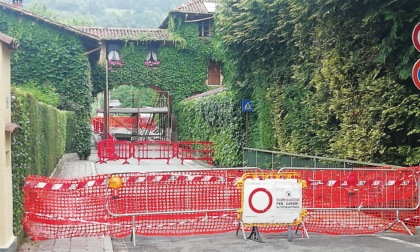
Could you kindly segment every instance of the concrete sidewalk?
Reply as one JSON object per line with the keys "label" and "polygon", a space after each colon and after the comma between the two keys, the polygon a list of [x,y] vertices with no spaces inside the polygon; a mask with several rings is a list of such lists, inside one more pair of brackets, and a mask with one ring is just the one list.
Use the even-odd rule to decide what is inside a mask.
{"label": "concrete sidewalk", "polygon": [[18,250],[20,252],[29,251],[34,252],[32,251],[39,252],[44,251],[65,252],[69,251],[76,252],[88,251],[107,252],[113,252],[113,248],[112,243],[110,237],[75,237],[71,238],[55,239],[50,240],[38,241],[32,241],[27,238]]}
{"label": "concrete sidewalk", "polygon": [[[142,160],[140,166],[137,160],[133,158],[129,160],[130,164],[122,165],[123,161],[119,160],[101,164],[97,163],[98,159],[97,152],[93,148],[91,155],[88,160],[79,160],[76,154],[66,154],[62,159],[60,163],[57,167],[52,176],[63,178],[78,178],[100,174],[107,174],[116,172],[155,171],[167,171],[190,170],[212,168],[204,162],[198,162],[186,159],[182,165],[180,159],[174,158],[170,160],[170,165],[166,164],[166,160]],[[90,251],[99,252],[114,252],[110,236],[102,237],[79,237],[60,239],[56,239],[40,241],[31,241],[28,237],[18,250],[19,252],[28,251],[44,251],[65,252],[69,251],[74,252]]]}

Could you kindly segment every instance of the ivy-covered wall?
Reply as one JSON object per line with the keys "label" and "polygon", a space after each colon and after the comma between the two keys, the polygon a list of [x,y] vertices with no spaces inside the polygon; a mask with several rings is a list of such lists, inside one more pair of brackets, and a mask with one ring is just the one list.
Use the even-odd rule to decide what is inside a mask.
{"label": "ivy-covered wall", "polygon": [[177,113],[179,122],[178,127],[179,138],[183,139],[201,141],[211,141],[214,145],[214,152],[213,161],[216,166],[229,167],[242,166],[242,147],[245,142],[245,116],[241,111],[241,104],[233,92],[226,91],[218,94],[204,97],[186,100],[179,103],[177,107]]}
{"label": "ivy-covered wall", "polygon": [[[122,44],[119,53],[124,66],[122,67],[112,67],[112,71],[109,72],[109,87],[112,88],[123,84],[137,86],[156,86],[163,90],[169,92],[175,103],[194,94],[201,93],[209,89],[205,83],[207,76],[207,67],[209,60],[214,58],[213,49],[211,41],[203,40],[198,37],[198,28],[196,24],[180,24],[173,33],[174,41],[172,42],[161,43],[157,51],[157,57],[160,62],[160,66],[152,67],[145,66],[145,62],[148,51],[149,42],[136,42],[130,41]],[[92,72],[93,87],[96,93],[104,91],[105,75],[105,68],[100,65],[96,65]]]}
{"label": "ivy-covered wall", "polygon": [[[20,45],[19,50],[13,53],[12,58],[12,84],[18,86],[30,83],[34,83],[40,87],[47,87],[60,95],[59,109],[76,112],[77,120],[77,124],[74,133],[74,140],[73,144],[67,146],[69,151],[76,151],[84,158],[90,155],[90,116],[91,94],[90,67],[87,56],[83,55],[84,49],[82,42],[78,36],[65,30],[32,18],[22,15],[16,15],[7,11],[2,9],[0,12],[0,31],[17,39]],[[42,110],[38,113],[47,113]]]}
{"label": "ivy-covered wall", "polygon": [[253,99],[257,112],[251,116],[251,145],[288,152],[400,165],[418,165],[420,161],[420,95],[411,78],[411,70],[419,55],[412,45],[411,37],[413,28],[420,19],[419,5],[409,0],[394,1],[372,0],[368,1],[334,0],[309,1],[303,0],[278,0],[270,1],[248,0],[220,0],[221,6],[215,14],[217,36],[225,54],[225,63],[231,70],[229,85],[240,96]]}
{"label": "ivy-covered wall", "polygon": [[59,160],[65,152],[66,148],[72,141],[76,116],[74,112],[61,111],[49,105],[43,103],[39,103],[32,94],[20,90],[16,88],[12,88],[12,121],[20,126],[21,130],[12,134],[13,193],[14,209],[14,230],[16,234],[21,227],[21,219],[23,212],[23,197],[21,188],[24,184],[25,177],[29,174],[35,174],[39,175],[50,176],[57,164]]}

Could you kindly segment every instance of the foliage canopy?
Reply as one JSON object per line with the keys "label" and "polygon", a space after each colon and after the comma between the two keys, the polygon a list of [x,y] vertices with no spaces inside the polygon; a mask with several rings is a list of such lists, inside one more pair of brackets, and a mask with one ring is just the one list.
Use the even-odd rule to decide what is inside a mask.
{"label": "foliage canopy", "polygon": [[[411,42],[411,31],[419,18],[420,8],[413,0],[392,1],[372,0],[365,1],[333,0],[308,1],[304,0],[278,0],[270,1],[248,0],[221,0],[222,6],[216,15],[216,29],[228,64],[232,69],[231,84],[240,97],[253,97],[258,112],[253,117],[254,144],[264,148],[272,148],[290,152],[312,154],[365,161],[414,165],[420,163],[420,96],[410,77],[411,68],[419,54],[415,52]],[[274,142],[266,135],[276,137]]]}

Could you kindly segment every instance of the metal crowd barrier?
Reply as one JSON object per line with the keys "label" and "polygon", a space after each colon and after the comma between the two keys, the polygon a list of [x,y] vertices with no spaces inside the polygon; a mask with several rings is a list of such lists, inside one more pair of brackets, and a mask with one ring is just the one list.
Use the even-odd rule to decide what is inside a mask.
{"label": "metal crowd barrier", "polygon": [[[31,239],[47,239],[69,237],[76,237],[82,234],[92,236],[108,235],[120,238],[136,233],[144,236],[161,235],[183,235],[223,233],[235,230],[238,226],[238,216],[236,211],[241,207],[241,194],[237,187],[243,174],[252,172],[256,173],[255,177],[275,178],[280,174],[289,179],[288,172],[299,172],[302,183],[301,200],[301,209],[307,211],[300,227],[311,232],[331,234],[371,234],[390,229],[398,232],[411,233],[420,224],[419,189],[420,166],[400,169],[380,168],[331,169],[327,168],[301,168],[291,167],[278,171],[263,171],[253,167],[247,168],[168,171],[103,174],[84,178],[55,178],[36,176],[28,176],[23,187],[25,212],[23,220],[26,232]],[[283,202],[295,201],[282,199],[293,195],[293,187],[280,187],[283,193],[267,194],[265,188],[271,193],[272,184],[245,180],[248,186],[243,200],[253,212],[251,217],[268,217],[269,212],[265,212],[269,205],[282,209]],[[107,145],[103,142],[102,157],[111,157],[115,154],[114,145]],[[280,232],[285,231],[283,227],[263,226],[261,232]],[[280,212],[289,218],[286,212]]]}
{"label": "metal crowd barrier", "polygon": [[115,148],[115,152],[116,156],[120,159],[124,159],[123,165],[124,164],[129,164],[128,159],[130,159],[133,155],[133,149],[132,145],[129,141],[121,140],[115,140],[114,142]]}
{"label": "metal crowd barrier", "polygon": [[181,159],[181,163],[184,164],[184,160],[201,160],[206,162],[211,165],[213,160],[212,157],[213,147],[211,142],[191,141],[184,141],[173,143],[170,141],[154,141],[146,140],[131,142],[124,140],[105,139],[98,142],[98,151],[99,163],[104,163],[109,160],[125,159],[123,164],[129,164],[128,160],[132,157],[136,158],[139,164],[141,159],[166,159],[168,165],[170,158],[176,157]]}
{"label": "metal crowd barrier", "polygon": [[[106,183],[110,187],[106,192],[106,210],[110,216],[117,217],[132,217],[132,232],[131,236],[134,246],[136,245],[135,237],[137,222],[136,217],[159,218],[169,219],[174,217],[179,218],[182,214],[182,219],[186,222],[193,221],[204,214],[227,212],[235,213],[240,205],[241,196],[237,191],[235,184],[241,177],[245,171],[253,172],[262,170],[252,167],[244,168],[218,168],[207,170],[188,170],[153,172],[143,172],[112,173],[107,176]],[[116,186],[112,183],[118,178]]]}
{"label": "metal crowd barrier", "polygon": [[116,153],[115,148],[115,141],[112,139],[106,139],[99,141],[97,146],[98,152],[99,161],[98,162],[102,164],[102,163],[106,163],[107,160],[118,160],[119,158]]}
{"label": "metal crowd barrier", "polygon": [[[149,118],[146,118],[134,116],[130,117],[124,116],[111,116],[109,121],[110,127],[115,129],[122,128],[128,129],[137,128],[152,130],[156,128],[154,121],[152,120],[149,124]],[[104,125],[104,118],[102,117],[92,117],[91,122],[91,123],[93,127],[93,131],[98,134],[99,133],[103,133]]]}
{"label": "metal crowd barrier", "polygon": [[166,159],[168,165],[170,159],[173,152],[173,146],[171,142],[169,141],[155,141],[146,140],[142,141],[136,141],[132,143],[133,149],[133,157],[137,159],[139,165],[141,159]]}
{"label": "metal crowd barrier", "polygon": [[[279,173],[286,171],[300,172],[303,180],[307,181],[307,189],[303,191],[303,207],[309,211],[331,210],[336,211],[370,211],[372,216],[384,211],[395,211],[395,216],[391,224],[384,230],[387,230],[395,224],[400,223],[409,234],[413,235],[404,222],[400,220],[399,215],[400,211],[404,211],[417,210],[420,205],[420,170],[411,168],[399,168],[395,169],[387,167],[351,168],[344,168],[340,169],[332,168],[314,168],[289,167],[285,168],[280,168]],[[391,218],[391,214],[390,216],[383,218]]]}
{"label": "metal crowd barrier", "polygon": [[181,162],[183,165],[184,160],[201,160],[206,161],[210,165],[212,164],[212,160],[213,146],[212,142],[194,141],[179,141],[181,142],[177,142],[177,154],[179,158],[180,158],[182,162]]}
{"label": "metal crowd barrier", "polygon": [[104,128],[104,125],[103,118],[92,118],[92,124],[94,133],[99,134],[97,133],[102,133]]}

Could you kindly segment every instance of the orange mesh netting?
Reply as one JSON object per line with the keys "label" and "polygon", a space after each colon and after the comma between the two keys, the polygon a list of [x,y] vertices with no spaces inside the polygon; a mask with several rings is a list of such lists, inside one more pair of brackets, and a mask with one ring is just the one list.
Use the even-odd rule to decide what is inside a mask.
{"label": "orange mesh netting", "polygon": [[[138,172],[101,175],[75,179],[66,179],[31,176],[27,177],[24,189],[24,226],[28,235],[34,240],[84,236],[97,236],[106,235],[119,238],[129,235],[134,225],[137,235],[184,235],[221,233],[235,230],[238,226],[238,216],[236,211],[241,208],[241,191],[237,188],[236,183],[246,171],[242,169],[230,170],[211,170],[157,173],[142,173]],[[329,170],[300,170],[301,178],[307,182],[307,187],[303,188],[303,208],[309,211],[303,222],[309,232],[337,234],[353,234],[374,233],[386,229],[397,219],[396,210],[400,210],[399,217],[411,230],[420,225],[418,205],[418,194],[417,185],[420,167],[395,170],[385,169],[355,169],[351,171]],[[123,183],[122,188],[114,189],[108,187],[108,179],[115,175],[121,176]],[[275,232],[288,230],[285,226],[260,227],[261,232]],[[405,232],[404,227],[397,222],[391,229],[395,231]]]}

